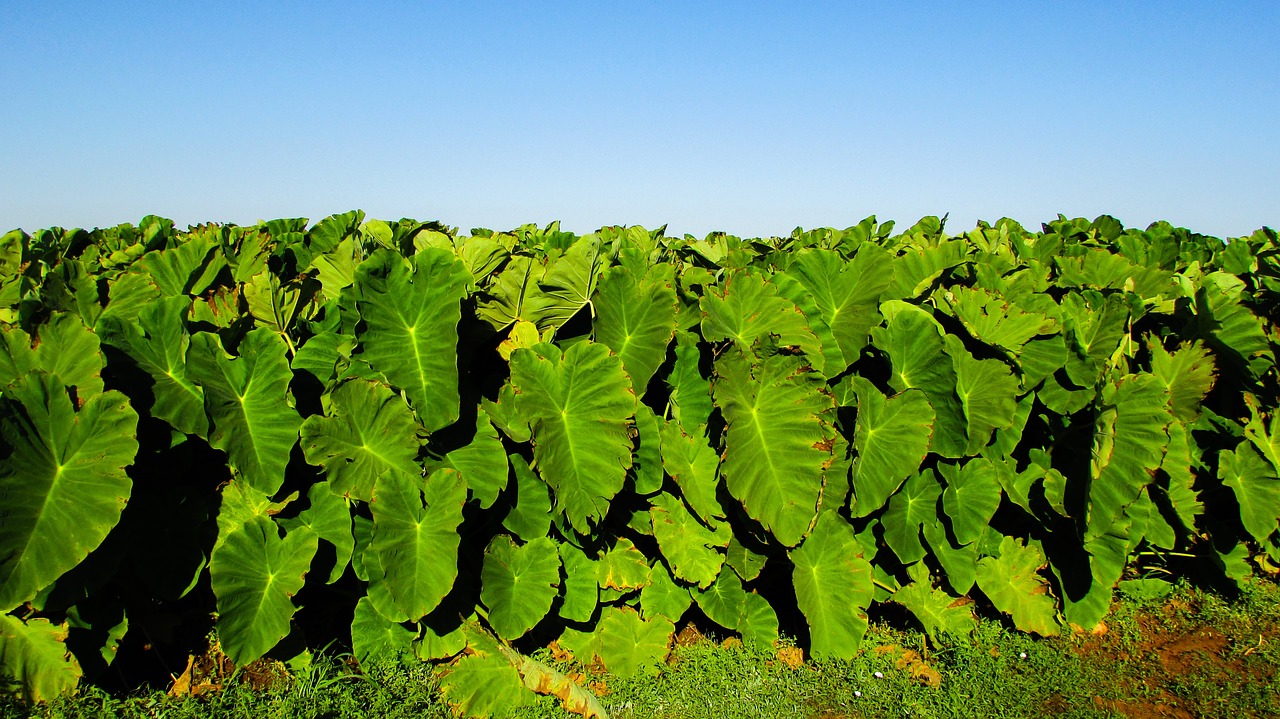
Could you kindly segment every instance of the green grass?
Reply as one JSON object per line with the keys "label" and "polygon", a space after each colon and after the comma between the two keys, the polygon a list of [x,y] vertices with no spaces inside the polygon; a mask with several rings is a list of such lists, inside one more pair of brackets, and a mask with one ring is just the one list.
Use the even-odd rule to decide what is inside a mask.
{"label": "green grass", "polygon": [[[863,652],[852,661],[811,661],[792,668],[775,652],[761,652],[702,639],[679,645],[658,676],[626,679],[606,674],[587,674],[613,719],[767,717],[861,718],[900,717],[1229,717],[1233,719],[1280,716],[1280,587],[1270,581],[1254,580],[1235,601],[1185,587],[1160,600],[1123,599],[1114,606],[1104,634],[1039,639],[1011,631],[998,621],[983,621],[974,636],[931,648],[920,633],[873,625],[866,638]],[[222,689],[196,697],[176,698],[157,692],[117,698],[93,687],[32,712],[9,700],[0,703],[0,719],[107,717],[240,717],[253,718],[450,717],[429,666],[377,666],[362,675],[337,658],[323,658],[295,669],[268,687],[251,688],[248,676],[228,677]],[[529,719],[568,717],[553,699],[545,698],[515,715]],[[934,687],[927,681],[932,670],[941,679]],[[554,665],[548,651],[537,656]]]}

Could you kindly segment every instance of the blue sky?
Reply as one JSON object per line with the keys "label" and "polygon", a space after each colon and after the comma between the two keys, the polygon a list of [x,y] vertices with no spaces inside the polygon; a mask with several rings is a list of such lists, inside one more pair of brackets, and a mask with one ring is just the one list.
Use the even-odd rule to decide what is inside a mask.
{"label": "blue sky", "polygon": [[1225,238],[1280,222],[1280,2],[985,3],[620,3],[40,2],[0,0],[0,227],[106,226],[158,213],[185,224],[294,216],[319,217],[357,207],[376,217],[434,219],[465,229],[560,221],[581,234],[605,224],[665,224],[675,233],[787,234],[794,226],[848,226],[871,214],[909,224],[925,214],[950,214],[954,232],[1007,215],[1034,227],[1058,214],[1092,217],[1107,212],[1136,227],[1160,219]]}

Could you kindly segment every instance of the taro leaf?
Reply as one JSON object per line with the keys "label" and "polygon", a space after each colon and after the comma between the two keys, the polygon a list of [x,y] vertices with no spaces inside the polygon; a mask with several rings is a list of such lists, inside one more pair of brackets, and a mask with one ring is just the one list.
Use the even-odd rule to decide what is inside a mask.
{"label": "taro leaf", "polygon": [[455,470],[439,469],[424,479],[390,470],[377,479],[369,506],[374,517],[370,548],[378,557],[388,591],[399,609],[411,620],[420,619],[436,607],[452,588],[458,572],[457,556],[460,539],[457,529],[462,521],[462,509],[467,497],[466,485]]}
{"label": "taro leaf", "polygon": [[1111,604],[1115,588],[1123,573],[1128,555],[1129,533],[1128,520],[1123,520],[1112,524],[1105,534],[1088,539],[1083,545],[1082,562],[1087,566],[1088,576],[1087,590],[1081,595],[1073,584],[1081,578],[1084,567],[1052,567],[1063,589],[1063,614],[1066,621],[1084,629],[1093,629],[1107,612]]}
{"label": "taro leaf", "polygon": [[779,638],[779,621],[776,613],[768,601],[756,592],[752,591],[746,595],[743,615],[738,627],[743,643],[760,651],[772,650]]}
{"label": "taro leaf", "polygon": [[928,449],[935,419],[934,412],[922,390],[909,389],[887,399],[866,379],[852,375],[851,382],[858,399],[858,411],[855,429],[854,449],[852,514],[856,517],[865,516],[881,508],[907,477],[915,472]]}
{"label": "taro leaf", "polygon": [[412,652],[416,633],[399,623],[385,617],[378,612],[368,596],[360,597],[355,607],[351,629],[352,651],[357,662],[366,669],[375,663],[398,659]]}
{"label": "taro leaf", "polygon": [[808,622],[811,641],[811,653],[816,658],[852,659],[869,624],[865,611],[873,597],[872,567],[866,559],[852,527],[836,511],[823,512],[804,544],[789,552],[794,568],[793,578],[798,606]]}
{"label": "taro leaf", "polygon": [[516,497],[515,504],[503,520],[503,526],[525,541],[530,541],[548,534],[551,520],[551,500],[548,486],[530,469],[526,460],[519,455],[511,454],[508,459],[516,478]]}
{"label": "taro leaf", "polygon": [[229,464],[249,483],[266,494],[273,494],[281,487],[290,452],[297,439],[302,419],[288,402],[288,385],[293,376],[286,358],[286,344],[281,336],[264,327],[247,333],[238,348],[239,357],[233,358],[226,354],[219,336],[209,333],[199,333],[192,337],[187,356],[188,377],[203,387],[206,413],[210,421],[208,443],[227,454]]}
{"label": "taro leaf", "polygon": [[659,616],[645,620],[633,609],[625,607],[609,607],[604,611],[596,631],[598,637],[595,648],[596,654],[609,672],[618,677],[629,678],[639,674],[656,675],[670,650],[674,626],[672,620]]}
{"label": "taro leaf", "polygon": [[587,305],[594,294],[599,274],[608,262],[607,249],[598,238],[588,236],[579,239],[549,264],[544,274],[538,279],[536,291],[527,294],[524,303],[525,318],[535,323],[542,332],[558,329]]}
{"label": "taro leaf", "polygon": [[332,392],[328,416],[312,415],[300,427],[300,440],[303,453],[309,463],[324,467],[330,489],[337,495],[369,501],[376,481],[384,472],[393,471],[414,476],[421,472],[415,460],[418,452],[417,425],[403,399],[389,388],[378,382],[356,380],[343,383]]}
{"label": "taro leaf", "polygon": [[1214,272],[1204,276],[1195,298],[1198,331],[1218,352],[1220,357],[1246,365],[1255,376],[1275,364],[1263,319],[1241,303],[1244,290],[1244,280],[1222,272]]}
{"label": "taro leaf", "polygon": [[599,600],[599,590],[596,563],[581,550],[566,542],[557,547],[564,573],[564,579],[562,587],[562,601],[559,611],[561,617],[572,622],[586,622],[591,619]]}
{"label": "taro leaf", "polygon": [[316,270],[316,277],[321,284],[321,292],[325,300],[331,300],[340,296],[342,290],[354,284],[356,269],[362,258],[362,253],[354,238],[348,237],[340,242],[332,251],[312,259],[311,267]]}
{"label": "taro leaf", "polygon": [[976,567],[979,558],[976,543],[962,546],[957,548],[952,545],[947,536],[945,527],[939,522],[923,524],[923,534],[930,549],[943,570],[943,578],[954,592],[959,595],[966,595],[976,582]]}
{"label": "taro leaf", "polygon": [[103,383],[100,374],[105,364],[97,336],[87,328],[77,315],[58,313],[40,327],[35,339],[17,327],[0,329],[0,389],[38,369],[58,377],[66,388],[75,388],[77,396],[82,402],[103,391]]}
{"label": "taro leaf", "polygon": [[979,587],[997,609],[1011,617],[1018,629],[1046,636],[1056,635],[1059,631],[1056,619],[1057,604],[1050,592],[1049,584],[1037,572],[1047,564],[1043,552],[1037,544],[1025,545],[1014,537],[1005,536],[1001,542],[998,555],[981,559],[978,564],[976,577]]}
{"label": "taro leaf", "polygon": [[148,252],[137,261],[136,266],[142,269],[165,296],[199,295],[212,284],[218,274],[227,263],[218,241],[213,235],[193,235],[190,239],[170,249]]}
{"label": "taro leaf", "polygon": [[634,414],[637,404],[620,360],[603,345],[586,341],[572,345],[563,355],[556,346],[544,343],[531,350],[516,350],[511,357],[511,381],[522,416],[527,417],[532,430],[535,458],[540,475],[555,490],[556,508],[578,532],[587,533],[606,513],[612,499],[622,488],[631,459],[632,444],[626,421]]}
{"label": "taro leaf", "polygon": [[444,671],[439,678],[441,692],[445,700],[461,717],[491,717],[508,716],[511,710],[530,703],[536,696],[524,685],[518,669],[495,647],[495,652],[491,654],[477,653],[462,657]]}
{"label": "taro leaf", "polygon": [[[1183,532],[1190,533],[1196,529],[1195,518],[1204,514],[1204,506],[1194,488],[1196,478],[1191,468],[1191,454],[1192,448],[1190,432],[1183,423],[1174,421],[1169,426],[1169,446],[1160,467],[1168,478],[1168,485],[1165,491],[1169,502],[1181,525]],[[1224,453],[1219,453],[1220,467]]]}
{"label": "taro leaf", "polygon": [[351,511],[347,501],[332,491],[327,482],[321,481],[312,485],[308,492],[310,506],[295,518],[280,522],[288,533],[298,526],[305,526],[315,531],[319,538],[333,545],[335,550],[335,563],[327,580],[329,585],[341,578],[351,560],[355,547]]}
{"label": "taro leaf", "polygon": [[492,423],[483,408],[477,408],[476,432],[471,442],[446,454],[440,466],[456,468],[462,475],[473,496],[478,499],[482,509],[488,509],[497,499],[498,495],[508,484],[508,463],[504,447]]}
{"label": "taro leaf", "polygon": [[217,599],[218,631],[223,650],[236,665],[242,666],[263,656],[288,634],[291,620],[296,608],[290,599],[302,588],[305,576],[318,547],[318,535],[308,527],[298,527],[281,539],[276,523],[269,518],[258,516],[230,533],[212,553],[209,566],[211,587]]}
{"label": "taro leaf", "polygon": [[512,353],[516,348],[531,348],[540,342],[541,338],[536,326],[533,323],[518,319],[512,327],[506,339],[498,345],[497,352],[505,360],[509,360]]}
{"label": "taro leaf", "polygon": [[960,398],[966,419],[966,431],[968,438],[967,456],[975,455],[990,442],[992,431],[1009,428],[1013,423],[1017,409],[1018,380],[1004,363],[995,359],[977,360],[965,349],[961,340],[953,335],[947,335],[946,340],[947,350],[954,363],[956,374],[956,393]]}
{"label": "taro leaf", "polygon": [[983,458],[971,459],[961,467],[947,463],[939,463],[938,468],[947,483],[943,496],[943,508],[950,520],[956,540],[963,545],[976,541],[989,524],[999,506],[1001,498],[1001,486],[998,480],[996,468],[990,460]]}
{"label": "taro leaf", "polygon": [[666,381],[670,390],[671,415],[685,432],[698,437],[702,437],[713,411],[710,382],[700,374],[701,353],[698,347],[698,336],[691,332],[678,332],[676,336],[675,363]]}
{"label": "taro leaf", "polygon": [[8,385],[0,399],[0,487],[0,585],[0,609],[7,610],[32,599],[41,590],[82,561],[100,545],[118,521],[133,486],[124,469],[132,464],[139,447],[136,437],[138,417],[123,394],[113,390],[91,397],[77,413],[63,384],[56,377],[36,371]]}
{"label": "taro leaf", "polygon": [[[446,629],[442,635],[430,620],[423,622],[422,633],[421,637],[413,642],[413,653],[420,661],[428,661],[446,659],[456,656],[467,648],[467,643],[464,627],[460,622],[451,629],[441,628]],[[443,622],[447,625],[461,620],[460,615],[451,620],[447,619]]]}
{"label": "taro leaf", "polygon": [[647,585],[640,592],[640,606],[646,618],[665,617],[673,622],[679,622],[693,601],[693,597],[687,589],[677,584],[662,562],[656,562],[651,566]]}
{"label": "taro leaf", "polygon": [[719,458],[715,451],[703,441],[684,434],[677,422],[667,422],[662,429],[663,436],[661,448],[664,468],[677,484],[686,502],[706,524],[725,518],[725,513],[717,498]]}
{"label": "taro leaf", "polygon": [[1184,343],[1171,354],[1154,338],[1148,338],[1148,347],[1151,353],[1152,374],[1158,378],[1168,391],[1174,416],[1184,422],[1192,422],[1199,416],[1203,400],[1212,388],[1216,379],[1216,373],[1212,353],[1199,342]]}
{"label": "taro leaf", "polygon": [[916,387],[925,393],[936,415],[930,450],[945,457],[965,456],[968,443],[967,426],[960,398],[956,393],[956,372],[952,361],[944,352],[943,330],[927,311],[904,302],[890,301],[880,306],[887,319],[887,327],[872,329],[872,336],[876,347],[889,354],[892,371],[890,385],[897,393]]}
{"label": "taro leaf", "polygon": [[561,563],[555,542],[546,536],[538,538],[518,547],[509,536],[499,535],[492,540],[485,551],[480,598],[489,611],[488,621],[500,637],[509,641],[514,641],[529,631],[548,613],[555,598],[559,592]]}
{"label": "taro leaf", "polygon": [[186,297],[169,297],[150,304],[133,319],[127,321],[105,317],[98,326],[105,341],[124,351],[154,381],[151,388],[154,399],[150,412],[152,416],[163,420],[179,431],[188,434],[206,435],[208,427],[204,409],[203,390],[187,377],[186,358],[190,341],[183,320],[191,302]]}
{"label": "taro leaf", "polygon": [[660,494],[651,500],[652,506],[649,512],[652,521],[653,535],[657,541],[662,554],[678,578],[704,588],[710,585],[720,573],[726,556],[718,550],[728,545],[731,535],[727,525],[717,525],[714,531],[704,526],[686,509],[684,504],[679,498],[669,494]]}
{"label": "taro leaf", "polygon": [[899,491],[890,498],[888,508],[883,516],[884,538],[894,552],[905,565],[916,562],[924,557],[925,550],[920,538],[920,527],[938,521],[937,501],[943,491],[933,470],[927,469],[912,476]]}
{"label": "taro leaf", "polygon": [[724,568],[713,584],[702,590],[690,589],[693,598],[705,615],[714,622],[730,630],[737,630],[745,611],[747,594],[739,577],[728,568]]}
{"label": "taro leaf", "polygon": [[631,539],[619,538],[614,546],[596,563],[598,584],[602,588],[627,591],[643,587],[648,582],[649,568],[645,555],[637,549]]}
{"label": "taro leaf", "polygon": [[1087,537],[1101,536],[1122,515],[1124,508],[1137,499],[1142,489],[1152,481],[1155,470],[1161,465],[1168,442],[1167,426],[1173,421],[1168,402],[1169,396],[1163,384],[1152,375],[1131,375],[1105,387],[1102,396],[1103,408],[1097,419],[1093,451],[1092,478],[1089,490],[1090,504]]}
{"label": "taro leaf", "polygon": [[340,361],[349,361],[351,352],[354,347],[354,337],[334,331],[323,331],[309,338],[296,352],[290,365],[294,371],[304,371],[310,373],[323,385],[327,385],[337,376]]}
{"label": "taro leaf", "polygon": [[593,325],[595,340],[607,346],[620,357],[637,396],[643,396],[651,378],[666,357],[666,350],[675,332],[676,297],[669,281],[661,282],[648,278],[638,279],[626,267],[612,267],[601,276],[594,304],[596,315]]}
{"label": "taro leaf", "polygon": [[749,515],[765,526],[784,546],[795,546],[804,538],[814,517],[823,482],[824,465],[830,458],[834,435],[821,415],[832,406],[832,398],[821,391],[822,383],[817,374],[806,371],[803,358],[783,355],[772,355],[754,369],[741,353],[730,351],[715,363],[720,379],[715,386],[715,398],[726,419],[725,460],[722,471],[729,492],[741,502]]}
{"label": "taro leaf", "polygon": [[283,335],[288,335],[293,328],[294,322],[303,302],[307,301],[314,292],[303,292],[303,287],[300,283],[292,282],[282,285],[278,277],[269,271],[263,271],[242,286],[242,292],[249,314],[254,318],[255,326],[264,327]]}
{"label": "taro leaf", "polygon": [[952,290],[951,308],[969,331],[976,339],[1018,355],[1026,343],[1037,335],[1049,335],[1060,331],[1059,323],[1052,317],[1033,311],[1026,311],[1014,303],[1008,302],[985,290],[957,287]]}
{"label": "taro leaf", "polygon": [[571,676],[563,673],[542,662],[518,653],[506,647],[500,647],[502,653],[517,667],[525,686],[536,693],[560,698],[561,707],[567,712],[580,715],[587,719],[608,719],[607,715],[596,696],[590,691],[584,688]]}
{"label": "taro leaf", "polygon": [[486,291],[487,299],[479,302],[476,312],[477,316],[487,322],[496,330],[500,331],[518,321],[530,321],[534,319],[526,305],[528,297],[536,291],[535,280],[544,270],[529,257],[522,255],[513,255],[504,268],[489,284]]}
{"label": "taro leaf", "polygon": [[700,302],[705,315],[701,326],[703,338],[712,343],[731,339],[742,352],[751,352],[757,339],[773,337],[779,347],[800,347],[815,366],[821,365],[822,354],[819,342],[809,327],[805,316],[793,302],[779,295],[775,286],[765,282],[763,278],[753,273],[739,272],[732,275],[722,283],[723,293],[719,294],[710,288]]}
{"label": "taro leaf", "polygon": [[746,582],[752,581],[760,575],[768,558],[756,553],[747,548],[734,535],[731,539],[726,552],[725,562]]}
{"label": "taro leaf", "polygon": [[891,596],[893,601],[906,607],[922,625],[930,640],[937,644],[941,634],[970,634],[977,626],[971,600],[964,597],[956,598],[934,587],[929,571],[922,561],[908,567],[908,574],[912,582],[898,590]]}
{"label": "taro leaf", "polygon": [[894,282],[886,291],[885,297],[908,299],[917,297],[931,286],[945,270],[965,262],[969,244],[961,239],[939,242],[936,246],[908,247],[905,252],[894,260]]}
{"label": "taro leaf", "polygon": [[412,407],[429,433],[455,422],[459,416],[457,349],[461,305],[470,277],[465,267],[451,252],[433,248],[424,250],[408,261],[393,251],[381,248],[357,269],[358,307],[363,324],[356,334],[363,359],[385,376],[391,385],[404,391]]}
{"label": "taro leaf", "polygon": [[1224,485],[1232,489],[1240,508],[1240,518],[1246,530],[1259,542],[1264,544],[1276,529],[1280,518],[1280,482],[1273,467],[1260,456],[1248,442],[1240,442],[1233,452],[1223,451],[1219,453],[1218,475]]}
{"label": "taro leaf", "polygon": [[1068,345],[1069,355],[1066,367],[1072,381],[1083,387],[1090,387],[1094,385],[1103,366],[1126,336],[1125,327],[1130,318],[1128,308],[1121,295],[1115,294],[1105,296],[1091,290],[1078,294],[1069,294],[1062,298],[1063,323]]}
{"label": "taro leaf", "polygon": [[636,439],[636,446],[631,472],[634,483],[634,491],[640,495],[650,495],[658,492],[662,489],[664,478],[661,449],[661,430],[660,421],[651,408],[638,402],[635,415]]}
{"label": "taro leaf", "polygon": [[835,342],[835,347],[823,346],[825,375],[834,377],[857,360],[868,339],[869,330],[881,322],[878,299],[893,279],[891,256],[884,250],[870,243],[863,243],[852,259],[847,261],[834,251],[817,249],[801,251],[786,272],[795,278],[811,298],[819,313],[819,317],[809,317],[809,324],[821,323]]}
{"label": "taro leaf", "polygon": [[269,496],[254,488],[246,482],[234,479],[220,486],[220,501],[216,519],[218,533],[213,549],[217,550],[229,535],[252,521],[257,517],[272,517],[279,514],[287,505],[300,495],[296,490],[282,501],[272,502]]}
{"label": "taro leaf", "polygon": [[142,310],[161,297],[161,294],[147,275],[135,272],[118,276],[109,286],[107,303],[95,326],[95,332],[101,328],[103,322],[109,318],[127,322],[135,319]]}
{"label": "taro leaf", "polygon": [[9,690],[6,684],[9,680],[15,683],[23,700],[29,705],[52,700],[74,689],[82,674],[81,667],[66,645],[67,624],[53,625],[47,619],[35,618],[25,621],[7,614],[0,614],[0,690]]}
{"label": "taro leaf", "polygon": [[491,401],[486,398],[481,398],[480,406],[486,413],[496,428],[513,441],[519,443],[529,442],[531,438],[531,431],[528,418],[520,412],[514,389],[510,383],[506,383],[499,389],[497,402]]}
{"label": "taro leaf", "polygon": [[1022,386],[1026,389],[1034,388],[1059,369],[1064,366],[1067,360],[1067,350],[1065,340],[1061,334],[1048,338],[1033,340],[1024,345],[1018,358],[1018,363],[1023,375]]}

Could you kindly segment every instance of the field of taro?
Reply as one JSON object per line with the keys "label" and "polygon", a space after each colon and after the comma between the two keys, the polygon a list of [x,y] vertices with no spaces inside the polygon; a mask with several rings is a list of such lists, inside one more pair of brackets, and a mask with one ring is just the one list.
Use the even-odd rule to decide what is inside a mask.
{"label": "field of taro", "polygon": [[853,656],[873,613],[888,605],[934,640],[969,633],[977,616],[999,617],[1023,631],[1047,636],[1097,626],[1120,583],[1153,591],[1182,576],[1222,586],[1280,565],[1280,422],[1276,366],[1280,244],[1269,228],[1226,242],[1161,223],[1129,230],[1112,218],[1054,220],[1035,232],[1006,219],[953,236],[932,216],[903,231],[875,220],[765,239],[670,237],[662,230],[612,226],[582,237],[551,226],[462,233],[437,223],[371,220],[352,211],[311,224],[303,218],[179,229],[157,216],[109,229],[12,231],[0,241],[0,689],[40,702],[109,675],[165,683],[210,641],[236,666],[328,647],[350,652],[359,664],[395,656],[436,664],[445,698],[462,714],[480,715],[548,693],[581,714],[599,713],[598,700],[572,677],[530,655],[545,646],[623,676],[655,671],[670,651],[675,631],[689,621],[764,647],[787,635],[814,658]]}

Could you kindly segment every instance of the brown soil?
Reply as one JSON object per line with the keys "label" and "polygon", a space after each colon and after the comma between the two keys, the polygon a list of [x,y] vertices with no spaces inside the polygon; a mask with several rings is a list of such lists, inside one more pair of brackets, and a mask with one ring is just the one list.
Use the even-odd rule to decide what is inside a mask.
{"label": "brown soil", "polygon": [[[1196,719],[1213,715],[1212,711],[1177,695],[1173,690],[1180,681],[1193,676],[1206,683],[1224,686],[1250,684],[1269,685],[1274,679],[1275,670],[1261,663],[1245,661],[1250,649],[1239,650],[1231,639],[1219,631],[1200,622],[1186,620],[1188,605],[1175,601],[1137,617],[1138,636],[1121,637],[1111,634],[1079,636],[1077,651],[1083,655],[1110,654],[1131,674],[1142,678],[1128,681],[1131,696],[1147,695],[1147,698],[1120,700],[1095,697],[1094,702],[1101,709],[1112,711],[1132,719]],[[1265,628],[1258,636],[1258,642],[1280,641],[1280,627]],[[1047,715],[1068,710],[1065,703],[1058,707],[1045,706]]]}

